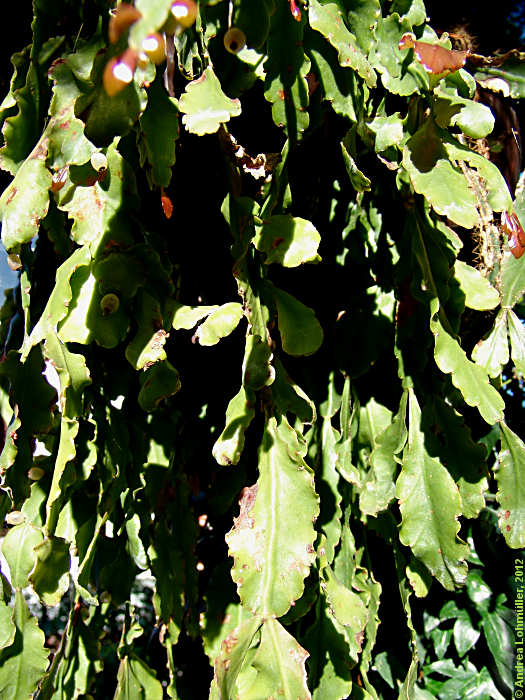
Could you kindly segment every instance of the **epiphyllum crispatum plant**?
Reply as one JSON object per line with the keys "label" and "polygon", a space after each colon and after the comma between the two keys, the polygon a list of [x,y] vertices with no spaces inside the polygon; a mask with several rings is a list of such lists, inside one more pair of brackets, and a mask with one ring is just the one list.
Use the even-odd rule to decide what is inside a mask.
{"label": "epiphyllum crispatum plant", "polygon": [[[496,697],[511,686],[504,650],[505,602],[490,587],[491,542],[498,542],[498,556],[525,545],[525,447],[519,434],[519,379],[525,370],[525,331],[523,325],[525,199],[521,185],[515,200],[491,157],[494,116],[476,97],[476,82],[520,100],[524,56],[517,51],[497,59],[457,51],[431,28],[421,0],[308,0],[218,1],[138,0],[133,4],[34,2],[33,43],[14,55],[11,89],[1,105],[1,167],[13,177],[0,198],[3,243],[20,275],[19,286],[7,295],[1,312],[0,406],[6,431],[1,460],[0,508],[5,519],[0,608],[0,695],[13,700],[90,697],[210,698],[387,698],[396,690],[401,698],[465,697],[472,687]],[[428,623],[438,606],[454,611],[454,631]],[[479,621],[460,606],[465,589],[479,603]],[[67,611],[63,627],[49,634],[55,610]],[[482,632],[488,643],[473,654]],[[29,610],[27,591],[39,599]]]}

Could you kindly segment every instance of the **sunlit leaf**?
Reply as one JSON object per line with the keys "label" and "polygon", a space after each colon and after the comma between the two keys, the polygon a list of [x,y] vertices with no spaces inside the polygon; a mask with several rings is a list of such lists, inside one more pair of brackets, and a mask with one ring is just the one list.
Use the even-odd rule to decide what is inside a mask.
{"label": "sunlit leaf", "polygon": [[499,457],[499,464],[496,474],[498,485],[498,492],[497,497],[500,505],[499,516],[499,525],[509,547],[518,548],[525,546],[525,489],[522,477],[525,461],[525,444],[505,423],[501,423],[501,451]]}
{"label": "sunlit leaf", "polygon": [[496,377],[500,375],[502,367],[506,365],[509,359],[509,351],[507,337],[507,311],[502,309],[499,312],[494,322],[494,325],[488,336],[477,343],[472,353],[472,358],[477,364],[485,369],[490,377]]}
{"label": "sunlit leaf", "polygon": [[276,215],[264,221],[261,227],[257,229],[257,234],[254,240],[254,244],[259,251],[266,253],[266,264],[277,262],[286,267],[295,267],[303,263],[321,261],[317,251],[321,238],[315,227],[311,222],[299,217]]}
{"label": "sunlit leaf", "polygon": [[243,315],[242,304],[235,302],[231,302],[221,306],[217,309],[213,311],[199,327],[197,331],[197,337],[201,345],[206,346],[211,346],[217,344],[220,340],[233,332],[239,323]]}
{"label": "sunlit leaf", "polygon": [[271,290],[277,307],[279,330],[284,351],[291,355],[310,355],[317,351],[323,340],[323,331],[313,311],[291,295],[272,285]]}
{"label": "sunlit leaf", "polygon": [[516,368],[520,373],[525,374],[525,326],[510,308],[507,312],[508,328],[509,332],[512,360]]}
{"label": "sunlit leaf", "polygon": [[456,260],[454,270],[455,277],[459,282],[461,289],[465,296],[465,306],[478,310],[486,310],[495,308],[500,302],[500,298],[498,292],[490,283],[477,269],[460,260]]}
{"label": "sunlit leaf", "polygon": [[240,100],[228,98],[221,89],[221,85],[212,68],[208,67],[199,78],[188,84],[184,93],[179,100],[179,109],[183,114],[182,121],[188,132],[200,135],[214,133],[218,130],[221,124],[229,121],[231,117],[235,117],[241,114]]}

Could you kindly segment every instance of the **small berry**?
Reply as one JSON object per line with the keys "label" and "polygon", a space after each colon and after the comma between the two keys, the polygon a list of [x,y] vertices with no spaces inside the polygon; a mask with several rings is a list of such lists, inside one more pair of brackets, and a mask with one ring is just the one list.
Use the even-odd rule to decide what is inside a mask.
{"label": "small berry", "polygon": [[142,43],[142,50],[149,58],[156,65],[163,63],[166,58],[166,51],[164,39],[159,33],[154,33],[145,38]]}
{"label": "small berry", "polygon": [[246,43],[246,37],[243,31],[236,27],[231,27],[226,33],[224,37],[224,45],[227,51],[233,54],[236,54],[243,49]]}
{"label": "small berry", "polygon": [[171,6],[169,15],[164,27],[164,31],[169,34],[191,27],[195,22],[198,12],[197,4],[192,0],[175,0]]}
{"label": "small berry", "polygon": [[106,170],[108,165],[106,156],[101,152],[94,152],[91,156],[90,162],[94,170],[98,172],[101,170]]}
{"label": "small berry", "polygon": [[120,301],[117,295],[111,293],[107,293],[102,299],[100,303],[100,307],[103,315],[106,316],[110,315],[116,312],[120,305]]}
{"label": "small berry", "polygon": [[104,70],[103,77],[103,82],[106,92],[111,98],[124,89],[128,84],[132,82],[137,62],[137,53],[131,49],[127,49],[120,57],[111,59],[107,64]]}
{"label": "small berry", "polygon": [[141,13],[136,8],[129,4],[122,2],[117,7],[111,17],[109,23],[108,32],[110,43],[114,44],[118,41],[121,35],[136,21],[142,17]]}

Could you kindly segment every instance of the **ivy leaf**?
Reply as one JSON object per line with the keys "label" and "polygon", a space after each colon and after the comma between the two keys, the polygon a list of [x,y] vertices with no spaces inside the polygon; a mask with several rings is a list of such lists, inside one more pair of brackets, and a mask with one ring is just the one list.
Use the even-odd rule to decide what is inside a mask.
{"label": "ivy leaf", "polygon": [[372,67],[359,47],[355,37],[344,24],[343,18],[346,8],[337,1],[320,2],[313,0],[309,4],[309,22],[311,27],[325,36],[338,52],[339,62],[341,66],[353,69],[363,78],[369,87],[376,87],[376,77]]}
{"label": "ivy leaf", "polygon": [[307,262],[319,262],[320,258],[317,251],[321,238],[315,226],[309,221],[301,218],[288,215],[276,215],[270,217],[263,222],[262,226],[257,227],[257,233],[254,239],[254,245],[260,251],[266,253],[266,264],[279,263],[285,267],[296,267]]}
{"label": "ivy leaf", "polygon": [[311,355],[318,350],[323,340],[323,331],[312,309],[306,306],[291,295],[272,285],[269,286],[277,307],[279,330],[284,351],[291,355]]}
{"label": "ivy leaf", "polygon": [[438,299],[432,299],[430,304],[431,310],[430,328],[435,337],[435,357],[436,363],[440,370],[446,374],[451,374],[453,385],[460,389],[464,399],[468,405],[477,407],[483,419],[490,425],[503,419],[504,402],[498,391],[490,384],[486,373],[481,367],[469,361],[459,344],[444,328],[439,317],[439,303]]}
{"label": "ivy leaf", "polygon": [[14,617],[16,631],[13,643],[0,651],[0,696],[14,699],[31,698],[47,667],[49,650],[44,646],[45,636],[42,630],[38,626],[37,620],[30,613],[21,591],[17,590],[15,594]]}
{"label": "ivy leaf", "polygon": [[500,505],[499,518],[499,526],[509,547],[517,549],[525,547],[525,487],[522,474],[525,468],[525,443],[511,430],[502,421],[501,425],[501,451],[499,457],[499,465],[496,475],[498,486],[497,498]]}
{"label": "ivy leaf", "polygon": [[38,232],[41,220],[46,216],[49,205],[49,193],[52,177],[45,164],[48,146],[48,139],[43,137],[32,152],[19,168],[14,179],[9,186],[5,189],[0,198],[0,215],[2,222],[2,240],[5,247],[8,251],[18,245],[29,242]]}
{"label": "ivy leaf", "polygon": [[241,105],[239,99],[229,99],[222,90],[220,83],[210,65],[198,79],[189,83],[179,101],[179,110],[183,113],[182,122],[189,132],[199,135],[208,134],[217,132],[221,124],[229,121],[231,117],[235,117],[241,115]]}
{"label": "ivy leaf", "polygon": [[241,304],[236,302],[231,302],[221,306],[210,314],[204,322],[199,327],[196,334],[200,344],[204,346],[211,346],[216,344],[223,338],[231,334],[235,329],[243,316],[243,309]]}
{"label": "ivy leaf", "polygon": [[498,292],[490,283],[477,269],[460,260],[456,260],[454,268],[454,274],[459,283],[462,291],[465,296],[465,306],[472,309],[481,310],[487,310],[495,308],[500,302],[500,298]]}
{"label": "ivy leaf", "polygon": [[458,537],[459,528],[458,517],[462,514],[459,492],[449,473],[437,459],[430,457],[425,447],[424,435],[421,430],[421,412],[413,391],[409,390],[408,408],[409,412],[408,442],[403,454],[402,468],[396,484],[396,491],[402,518],[400,539],[403,544],[410,547],[418,559],[420,559],[447,590],[454,590],[455,585],[463,584],[467,573],[467,566],[464,560],[468,555],[468,548]]}
{"label": "ivy leaf", "polygon": [[35,548],[42,543],[44,537],[41,530],[37,528],[28,522],[24,522],[11,528],[6,535],[2,544],[2,552],[9,566],[11,584],[14,588],[21,589],[28,585],[28,577],[34,566],[36,559]]}
{"label": "ivy leaf", "polygon": [[525,375],[525,328],[523,324],[513,311],[510,308],[507,312],[509,336],[510,336],[511,353],[512,359],[516,368],[520,373]]}
{"label": "ivy leaf", "polygon": [[[311,470],[304,461],[306,446],[301,438],[282,415],[279,422],[273,417],[268,418],[260,449],[258,482],[254,486],[244,489],[240,504],[240,514],[226,538],[230,555],[235,559],[232,573],[242,604],[256,614],[279,617],[285,614],[295,600],[299,599],[304,589],[304,581],[315,558],[313,543],[317,537],[312,524],[319,512],[318,498],[315,492]],[[284,577],[279,573],[285,571],[288,575]]]}
{"label": "ivy leaf", "polygon": [[179,112],[175,99],[169,96],[163,85],[160,69],[155,80],[148,89],[148,104],[146,109],[139,119],[144,141],[144,155],[143,162],[147,158],[150,165],[153,183],[160,186],[167,187],[171,180],[171,169],[175,162],[175,143],[179,135],[179,127],[178,122]]}
{"label": "ivy leaf", "polygon": [[142,660],[133,654],[131,654],[121,659],[117,674],[117,687],[115,691],[114,700],[162,700],[164,696],[163,693],[162,685],[156,678],[152,669],[147,666]]}
{"label": "ivy leaf", "polygon": [[29,579],[35,591],[43,603],[48,606],[53,606],[58,604],[69,587],[69,576],[70,562],[69,545],[64,539],[56,537],[48,537],[35,548],[36,558],[36,563]]}
{"label": "ivy leaf", "polygon": [[306,677],[305,662],[309,655],[285,629],[278,620],[270,618],[264,621],[261,630],[261,641],[251,664],[257,673],[253,682],[243,694],[246,700],[259,700],[263,698],[278,697],[287,700],[310,700],[311,696],[307,686]]}
{"label": "ivy leaf", "polygon": [[472,353],[472,358],[477,364],[485,369],[490,377],[494,378],[500,375],[502,367],[506,365],[509,359],[509,353],[507,337],[507,310],[501,309],[496,318],[492,329],[486,338],[477,343]]}
{"label": "ivy leaf", "polygon": [[212,452],[215,459],[222,466],[234,465],[238,463],[244,447],[244,435],[255,415],[254,404],[255,406],[255,393],[250,389],[242,386],[237,394],[230,400],[226,412],[225,428],[214,445]]}

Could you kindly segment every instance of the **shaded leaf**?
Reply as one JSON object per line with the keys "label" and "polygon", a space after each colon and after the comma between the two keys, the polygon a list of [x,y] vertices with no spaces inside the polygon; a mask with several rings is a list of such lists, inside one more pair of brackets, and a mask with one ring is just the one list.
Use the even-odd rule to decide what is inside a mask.
{"label": "shaded leaf", "polygon": [[525,546],[525,485],[522,477],[525,466],[525,443],[511,430],[502,421],[501,425],[501,451],[499,457],[499,464],[496,474],[498,489],[497,498],[500,505],[499,518],[499,526],[509,547],[518,549]]}
{"label": "shaded leaf", "polygon": [[309,355],[315,353],[319,348],[323,340],[323,331],[312,309],[306,306],[291,295],[272,285],[270,288],[277,307],[279,330],[284,351],[291,355]]}
{"label": "shaded leaf", "polygon": [[151,412],[157,408],[161,401],[177,393],[181,387],[181,383],[178,371],[171,364],[167,359],[156,363],[148,369],[142,374],[140,379],[141,387],[138,397],[138,401],[140,406],[144,411]]}
{"label": "shaded leaf", "polygon": [[350,68],[356,71],[366,82],[371,87],[376,86],[376,77],[372,67],[357,44],[356,38],[345,25],[343,20],[344,6],[335,1],[321,2],[313,0],[309,4],[309,22],[311,27],[325,36],[338,52],[339,62],[341,66]]}
{"label": "shaded leaf", "polygon": [[347,147],[346,140],[343,140],[340,145],[346,170],[352,184],[352,185],[357,192],[363,192],[371,189],[371,181],[358,168]]}
{"label": "shaded leaf", "polygon": [[464,560],[468,554],[468,547],[458,538],[459,526],[458,518],[461,513],[459,490],[448,472],[437,459],[430,457],[425,447],[424,436],[420,429],[421,413],[413,392],[409,390],[408,408],[409,412],[408,442],[403,454],[402,468],[396,484],[396,494],[398,498],[402,519],[400,539],[403,544],[410,546],[416,556],[420,559],[447,590],[454,590],[454,586],[464,582],[467,571],[467,566]]}
{"label": "shaded leaf", "polygon": [[121,659],[117,674],[117,687],[115,691],[114,700],[162,700],[163,696],[163,691],[161,683],[157,680],[152,669],[147,666],[143,661],[134,655],[129,655]]}
{"label": "shaded leaf", "polygon": [[48,537],[35,548],[36,558],[36,563],[29,579],[36,593],[44,604],[50,606],[57,605],[69,586],[69,575],[70,561],[69,546],[67,542],[61,538],[55,537]]}
{"label": "shaded leaf", "polygon": [[512,359],[516,368],[521,374],[525,374],[525,326],[510,308],[507,312],[508,326],[510,341]]}
{"label": "shaded leaf", "polygon": [[439,318],[439,302],[434,298],[431,302],[431,311],[430,328],[435,337],[435,356],[436,364],[443,373],[452,374],[451,378],[454,385],[459,388],[467,404],[478,408],[481,415],[490,426],[503,418],[504,401],[497,390],[490,384],[486,373],[481,367],[469,361],[459,344],[444,328]]}
{"label": "shaded leaf", "polygon": [[220,651],[215,662],[215,680],[220,693],[219,697],[229,698],[232,696],[236,681],[248,650],[254,637],[261,625],[262,621],[260,617],[251,615],[248,619],[244,620],[241,624],[228,634],[222,642]]}

